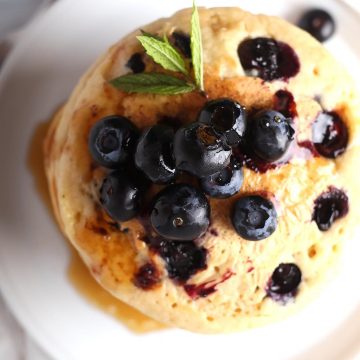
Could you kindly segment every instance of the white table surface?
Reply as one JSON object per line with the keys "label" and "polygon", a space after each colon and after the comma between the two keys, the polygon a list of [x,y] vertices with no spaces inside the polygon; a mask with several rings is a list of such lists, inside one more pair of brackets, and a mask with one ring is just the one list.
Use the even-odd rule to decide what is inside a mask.
{"label": "white table surface", "polygon": [[[29,335],[27,335],[8,309],[4,301],[0,290],[0,360],[51,360],[33,341]],[[7,37],[14,38],[13,33],[23,26],[32,18],[48,5],[53,0],[0,0],[0,42]]]}

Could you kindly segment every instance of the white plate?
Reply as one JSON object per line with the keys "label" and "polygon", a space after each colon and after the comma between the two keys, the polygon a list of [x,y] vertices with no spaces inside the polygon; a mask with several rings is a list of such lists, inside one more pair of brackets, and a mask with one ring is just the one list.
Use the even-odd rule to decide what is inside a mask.
{"label": "white plate", "polygon": [[[70,251],[35,188],[34,180],[26,165],[30,141],[39,122],[47,120],[58,106],[65,100],[83,72],[109,45],[134,28],[162,16],[168,15],[182,7],[191,5],[191,1],[137,0],[128,1],[110,0],[62,0],[28,28],[3,70],[0,80],[0,153],[1,175],[0,200],[0,287],[8,303],[19,320],[37,341],[56,359],[105,359],[136,358],[179,359],[192,358],[211,359],[230,358],[279,360],[284,359],[334,359],[341,360],[353,358],[359,353],[360,311],[360,288],[357,276],[359,272],[359,245],[349,240],[349,250],[345,255],[342,273],[316,302],[299,315],[279,324],[238,334],[211,336],[197,335],[174,329],[142,335],[134,335],[119,322],[89,304],[70,283],[67,274],[70,256]],[[337,35],[328,45],[358,80],[360,46],[355,34],[359,32],[359,18],[336,1],[316,1],[316,5],[327,7],[337,18],[339,25]],[[199,5],[238,5],[252,11],[285,16],[294,19],[301,9],[307,8],[312,1],[272,1],[266,0],[240,1],[198,1]]]}

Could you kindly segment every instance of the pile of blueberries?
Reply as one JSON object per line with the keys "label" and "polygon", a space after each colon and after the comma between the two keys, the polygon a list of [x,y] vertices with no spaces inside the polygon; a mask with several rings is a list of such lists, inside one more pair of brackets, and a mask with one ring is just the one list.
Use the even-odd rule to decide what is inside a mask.
{"label": "pile of blueberries", "polygon": [[[105,178],[100,190],[100,202],[108,214],[116,221],[126,221],[138,215],[143,208],[146,191],[150,183],[168,185],[154,197],[149,214],[152,229],[163,238],[173,241],[190,241],[201,237],[207,230],[210,224],[210,205],[206,195],[213,198],[228,198],[238,193],[243,183],[243,171],[241,166],[233,155],[233,149],[245,144],[261,159],[268,162],[274,162],[283,156],[293,139],[294,133],[290,120],[278,112],[271,110],[263,110],[253,115],[250,122],[245,108],[235,101],[228,99],[219,99],[207,102],[200,112],[197,121],[184,126],[175,131],[171,126],[158,124],[146,129],[142,134],[129,119],[121,116],[110,116],[98,121],[91,130],[89,141],[89,148],[94,160],[102,166],[113,170]],[[235,229],[242,238],[249,240],[261,240],[267,238],[276,230],[277,216],[275,208],[271,201],[259,195],[242,196],[236,201],[232,214],[232,221]],[[199,187],[187,183],[176,183],[177,178],[184,172],[198,180]]]}
{"label": "pile of blueberries", "polygon": [[[233,150],[240,146],[248,146],[261,159],[268,162],[275,162],[284,155],[293,139],[294,131],[290,120],[280,113],[272,110],[263,110],[251,115],[238,103],[230,99],[219,99],[207,102],[200,112],[197,121],[186,125],[176,130],[171,126],[158,124],[144,130],[142,134],[128,118],[116,115],[106,117],[97,122],[91,130],[89,138],[89,149],[93,158],[98,164],[111,170],[106,176],[100,189],[100,201],[104,209],[114,220],[122,222],[138,216],[145,206],[152,229],[161,239],[160,254],[165,260],[170,277],[179,282],[185,281],[198,270],[205,268],[206,249],[196,247],[192,240],[199,238],[206,232],[210,224],[210,206],[207,196],[221,199],[228,198],[238,193],[243,183],[243,171],[233,154]],[[234,204],[232,215],[232,222],[237,233],[246,240],[261,240],[267,238],[275,231],[277,224],[277,215],[274,205],[270,200],[258,195],[241,196]],[[269,293],[280,295],[295,291],[301,280],[301,270],[294,264],[280,264],[274,272],[269,285]],[[167,185],[152,199],[150,211],[145,203],[146,192],[151,183],[162,185]],[[190,174],[196,181],[197,187],[187,183],[175,183],[182,173]]]}

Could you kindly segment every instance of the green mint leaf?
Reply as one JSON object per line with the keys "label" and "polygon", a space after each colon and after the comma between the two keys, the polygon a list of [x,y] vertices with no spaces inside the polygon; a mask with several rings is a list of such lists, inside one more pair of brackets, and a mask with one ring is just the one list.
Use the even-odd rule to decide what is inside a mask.
{"label": "green mint leaf", "polygon": [[188,74],[185,64],[184,60],[177,50],[167,41],[160,40],[152,36],[142,35],[137,37],[137,38],[145,49],[148,55],[152,57],[155,62],[161,65],[164,69],[173,71],[180,72],[186,75]]}
{"label": "green mint leaf", "polygon": [[202,92],[204,90],[203,77],[203,61],[202,42],[200,24],[198,10],[195,4],[195,0],[193,2],[193,8],[191,20],[191,46],[192,60],[194,71],[194,75],[196,84]]}
{"label": "green mint leaf", "polygon": [[174,95],[186,93],[194,91],[195,86],[175,77],[168,75],[160,73],[144,73],[140,74],[128,74],[114,79],[110,81],[113,86],[125,92],[132,93],[148,93],[166,95]]}
{"label": "green mint leaf", "polygon": [[164,42],[170,45],[171,45],[166,34],[164,34],[163,39]]}
{"label": "green mint leaf", "polygon": [[162,40],[161,37],[158,36],[158,35],[150,33],[141,29],[141,31],[140,29],[142,35],[145,36],[156,39],[160,41]]}

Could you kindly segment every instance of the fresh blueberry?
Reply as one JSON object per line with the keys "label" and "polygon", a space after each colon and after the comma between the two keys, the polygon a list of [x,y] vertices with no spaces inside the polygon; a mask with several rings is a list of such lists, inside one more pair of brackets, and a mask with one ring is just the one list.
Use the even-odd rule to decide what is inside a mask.
{"label": "fresh blueberry", "polygon": [[262,240],[268,237],[276,230],[277,224],[277,214],[272,202],[260,196],[255,195],[242,197],[235,203],[232,216],[232,222],[235,229],[241,237],[247,240]]}
{"label": "fresh blueberry", "polygon": [[186,171],[200,178],[208,176],[220,171],[229,165],[231,153],[231,150],[225,148],[221,140],[215,132],[212,127],[205,124],[197,123],[193,123],[181,128],[176,132],[174,142],[174,154],[176,161],[176,167],[180,170]]}
{"label": "fresh blueberry", "polygon": [[201,179],[201,186],[204,192],[211,197],[216,198],[227,198],[232,196],[236,194],[240,189],[243,183],[243,171],[242,167],[233,160],[229,166],[217,173],[209,176],[209,177]]}
{"label": "fresh blueberry", "polygon": [[143,55],[140,53],[134,53],[130,58],[126,64],[126,68],[127,67],[134,73],[140,73],[144,72],[145,68],[145,64],[143,60]]}
{"label": "fresh blueberry", "polygon": [[191,43],[189,35],[184,33],[180,31],[176,31],[172,33],[172,37],[174,42],[174,45],[183,53],[185,57],[191,59],[191,48],[190,43]]}
{"label": "fresh blueberry", "polygon": [[281,263],[274,271],[270,280],[268,291],[271,294],[283,295],[291,293],[294,293],[297,289],[302,279],[302,275],[301,271],[297,265],[292,263]]}
{"label": "fresh blueberry", "polygon": [[193,240],[199,237],[205,233],[210,223],[210,205],[205,195],[200,191],[190,185],[184,184],[177,184],[169,186],[163,190],[156,196],[150,218],[153,229],[161,236],[170,240]]}
{"label": "fresh blueberry", "polygon": [[246,126],[246,113],[245,108],[235,101],[230,99],[217,99],[206,103],[199,115],[198,121],[212,127],[216,133],[224,139],[225,144],[231,147],[238,145],[244,137]]}
{"label": "fresh blueberry", "polygon": [[238,55],[242,66],[248,76],[255,76],[267,81],[271,81],[277,79],[287,79],[296,75],[300,69],[300,63],[298,57],[292,48],[288,45],[269,38],[260,37],[252,39],[246,39],[238,46]]}
{"label": "fresh blueberry", "polygon": [[94,160],[100,165],[109,168],[119,168],[132,157],[138,136],[138,129],[132,124],[130,120],[122,116],[113,115],[104,118],[95,124],[90,131],[89,142],[89,150]]}
{"label": "fresh blueberry", "polygon": [[294,130],[291,125],[289,119],[284,117],[281,113],[271,110],[263,110],[255,114],[255,115],[249,123],[249,142],[255,154],[265,161],[272,162],[277,160],[283,156],[289,147],[290,144],[294,137]]}
{"label": "fresh blueberry", "polygon": [[172,149],[173,148],[174,130],[170,127],[163,125],[156,125],[145,130],[139,139],[135,154],[135,163],[138,168],[143,171],[148,178],[154,183],[161,184],[167,183],[175,179],[175,162]]}
{"label": "fresh blueberry", "polygon": [[313,9],[304,13],[298,23],[298,26],[309,33],[319,41],[323,42],[327,40],[334,34],[336,27],[335,21],[333,17],[326,11],[322,9]]}
{"label": "fresh blueberry", "polygon": [[115,170],[108,174],[105,178],[100,189],[100,202],[105,210],[111,218],[117,221],[125,221],[129,220],[137,215],[141,209],[146,188],[146,184],[139,174],[133,174],[127,170]]}
{"label": "fresh blueberry", "polygon": [[186,281],[197,272],[206,268],[206,264],[207,252],[205,248],[196,246],[196,244],[192,241],[170,241],[164,240],[160,243],[159,250],[160,256],[165,260],[168,277],[181,283]]}
{"label": "fresh blueberry", "polygon": [[333,187],[330,187],[329,190],[320,195],[315,201],[315,206],[313,215],[313,219],[316,223],[320,231],[327,231],[332,225],[335,221],[347,215],[349,208],[349,204],[348,197],[343,191]]}
{"label": "fresh blueberry", "polygon": [[312,132],[313,142],[318,153],[324,157],[333,159],[336,158],[345,152],[348,144],[349,136],[347,127],[343,121],[337,113],[333,112],[321,112],[318,116],[312,127]]}

